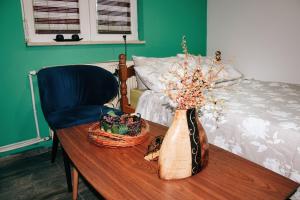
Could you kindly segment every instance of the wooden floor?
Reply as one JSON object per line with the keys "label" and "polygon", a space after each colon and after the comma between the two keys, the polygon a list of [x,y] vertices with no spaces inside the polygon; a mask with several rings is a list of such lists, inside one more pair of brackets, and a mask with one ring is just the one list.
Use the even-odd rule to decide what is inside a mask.
{"label": "wooden floor", "polygon": [[[59,200],[70,200],[72,197],[72,193],[67,193],[67,188],[61,152],[58,152],[58,156],[56,162],[52,164],[50,161],[50,152],[46,150],[35,150],[18,156],[13,158],[0,159],[0,200],[41,200],[52,199]],[[84,181],[80,179],[79,186],[79,193],[78,200],[91,200],[104,199],[96,192]]]}

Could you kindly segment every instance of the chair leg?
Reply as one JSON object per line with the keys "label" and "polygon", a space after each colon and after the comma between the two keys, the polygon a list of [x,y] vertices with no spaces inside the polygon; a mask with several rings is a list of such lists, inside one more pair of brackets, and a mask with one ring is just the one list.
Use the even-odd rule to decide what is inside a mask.
{"label": "chair leg", "polygon": [[70,160],[68,156],[62,147],[62,151],[64,163],[65,170],[67,183],[68,188],[68,192],[72,192],[72,182],[71,175]]}
{"label": "chair leg", "polygon": [[51,158],[51,162],[54,163],[56,157],[58,146],[58,142],[59,144],[58,138],[55,130],[53,136],[52,152]]}

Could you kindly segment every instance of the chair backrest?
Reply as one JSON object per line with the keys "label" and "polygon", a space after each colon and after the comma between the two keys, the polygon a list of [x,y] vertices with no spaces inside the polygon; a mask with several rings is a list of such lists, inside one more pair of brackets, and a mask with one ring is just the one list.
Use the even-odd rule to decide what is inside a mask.
{"label": "chair backrest", "polygon": [[99,67],[88,65],[70,65],[66,66],[59,66],[40,69],[37,74],[41,105],[45,116],[49,113],[66,109],[81,105],[102,105],[113,99],[118,94],[118,82],[111,72]]}

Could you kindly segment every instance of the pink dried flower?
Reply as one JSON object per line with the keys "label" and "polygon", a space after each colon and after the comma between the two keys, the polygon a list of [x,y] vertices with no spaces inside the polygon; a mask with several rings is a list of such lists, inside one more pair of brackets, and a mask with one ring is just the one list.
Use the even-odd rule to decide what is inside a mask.
{"label": "pink dried flower", "polygon": [[[202,71],[201,58],[195,58],[188,54],[187,43],[185,37],[182,38],[182,46],[184,54],[184,61],[178,64],[169,71],[173,75],[174,79],[166,81],[167,83],[165,92],[172,102],[171,103],[172,105],[176,105],[177,109],[201,108],[205,103],[205,92],[213,87],[214,84],[218,77],[219,72],[223,69],[223,66],[214,69],[215,66],[210,66],[205,76]],[[211,61],[212,65],[221,64]]]}

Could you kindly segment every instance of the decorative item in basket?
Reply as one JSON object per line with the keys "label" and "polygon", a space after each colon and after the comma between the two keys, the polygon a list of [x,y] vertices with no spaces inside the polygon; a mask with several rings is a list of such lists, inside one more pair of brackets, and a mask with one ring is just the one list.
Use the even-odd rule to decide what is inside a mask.
{"label": "decorative item in basket", "polygon": [[100,121],[98,123],[94,123],[89,129],[88,137],[89,141],[99,146],[114,147],[127,147],[136,145],[144,142],[147,137],[149,130],[149,125],[141,118],[139,114],[129,115],[127,114],[119,116],[112,111],[107,114],[101,117]]}
{"label": "decorative item in basket", "polygon": [[140,134],[141,130],[142,123],[141,116],[139,113],[135,114],[124,114],[120,116],[116,115],[113,111],[111,111],[107,113],[108,114],[102,116],[100,120],[100,124],[101,130],[107,132],[117,134],[135,136],[139,134]]}

